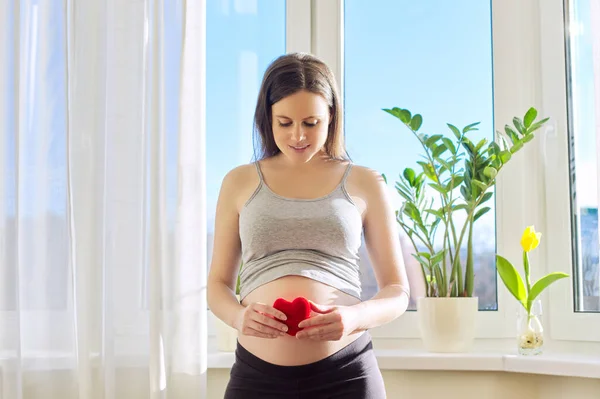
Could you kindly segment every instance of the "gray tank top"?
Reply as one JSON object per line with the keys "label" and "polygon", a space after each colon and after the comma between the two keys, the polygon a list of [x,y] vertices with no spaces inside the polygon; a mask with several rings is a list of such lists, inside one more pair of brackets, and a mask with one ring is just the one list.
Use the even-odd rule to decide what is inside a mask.
{"label": "gray tank top", "polygon": [[273,192],[265,183],[258,161],[255,165],[260,179],[259,185],[240,213],[239,224],[243,264],[240,274],[240,295],[241,299],[260,286],[281,277],[292,275],[303,276],[326,284],[360,299],[361,293],[359,255],[363,232],[362,219],[359,211],[346,190],[345,183],[352,166],[350,163],[342,179],[336,188],[326,196],[314,199],[296,199],[283,197]]}

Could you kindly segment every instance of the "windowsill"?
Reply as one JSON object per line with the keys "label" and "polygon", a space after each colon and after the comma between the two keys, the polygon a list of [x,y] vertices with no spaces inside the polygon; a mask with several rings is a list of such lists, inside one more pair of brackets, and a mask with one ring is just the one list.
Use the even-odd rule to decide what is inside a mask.
{"label": "windowsill", "polygon": [[[571,353],[548,352],[535,356],[523,356],[498,352],[474,352],[459,354],[446,354],[430,353],[423,350],[393,349],[374,349],[381,370],[410,370],[463,371],[480,371],[526,373],[544,375],[593,378],[600,378],[600,357],[593,355],[583,355]],[[215,350],[208,354],[208,369],[227,369],[231,367],[234,361],[234,354],[230,352],[219,352]]]}
{"label": "windowsill", "polygon": [[[460,354],[446,354],[430,353],[420,350],[396,349],[374,349],[381,370],[461,371],[479,371],[525,373],[543,375],[572,377],[595,378],[600,379],[600,356],[592,355],[569,353],[548,352],[537,356],[522,356],[498,352],[475,352]],[[30,353],[25,356],[20,366],[26,370],[63,370],[75,367],[75,360],[66,353]],[[208,369],[230,369],[234,361],[234,352],[219,352],[214,349],[208,353]],[[119,356],[117,360],[117,367],[142,367],[147,366],[147,356]],[[16,358],[15,354],[10,352],[2,352],[0,356],[0,363],[9,366]],[[96,355],[93,360],[98,360]]]}

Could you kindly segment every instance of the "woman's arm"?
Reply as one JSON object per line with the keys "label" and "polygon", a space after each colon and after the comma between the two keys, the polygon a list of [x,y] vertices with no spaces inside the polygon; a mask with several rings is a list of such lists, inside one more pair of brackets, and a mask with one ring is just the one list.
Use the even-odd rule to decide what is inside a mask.
{"label": "woman's arm", "polygon": [[230,326],[236,328],[235,324],[237,316],[244,308],[238,301],[235,295],[235,284],[241,260],[240,252],[241,248],[239,237],[238,223],[239,215],[236,203],[236,186],[235,182],[237,171],[235,170],[225,176],[222,185],[217,204],[215,222],[213,251],[211,264],[208,277],[207,295],[208,305],[214,315]]}
{"label": "woman's arm", "polygon": [[235,295],[235,284],[241,260],[241,245],[239,235],[239,198],[244,196],[242,187],[253,179],[246,173],[249,168],[240,167],[229,173],[224,179],[218,201],[216,213],[213,253],[208,279],[207,296],[209,307],[215,316],[237,330],[242,334],[264,338],[274,338],[284,334],[287,329],[286,325],[274,319],[285,320],[286,315],[267,304],[255,303],[244,306],[240,304]]}
{"label": "woman's arm", "polygon": [[410,289],[400,244],[400,238],[395,213],[387,187],[382,177],[374,171],[368,171],[362,170],[365,175],[361,180],[365,188],[366,207],[364,219],[364,227],[365,241],[378,285],[380,289],[376,295],[370,299],[354,306],[357,312],[358,325],[356,331],[366,330],[388,323],[402,315],[407,309],[410,296]]}

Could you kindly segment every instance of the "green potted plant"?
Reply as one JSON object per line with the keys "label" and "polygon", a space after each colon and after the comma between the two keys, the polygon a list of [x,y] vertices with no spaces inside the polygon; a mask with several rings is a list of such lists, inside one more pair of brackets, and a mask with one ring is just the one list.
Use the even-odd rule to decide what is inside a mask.
{"label": "green potted plant", "polygon": [[423,120],[420,114],[412,114],[409,110],[395,107],[383,110],[401,121],[419,142],[423,150],[422,157],[416,168],[405,168],[395,186],[404,203],[396,213],[397,221],[410,240],[414,250],[414,256],[421,266],[425,288],[425,297],[417,298],[417,311],[423,342],[428,350],[438,352],[460,352],[468,350],[474,338],[475,324],[478,307],[478,298],[473,295],[475,283],[473,237],[475,223],[492,208],[486,205],[493,195],[491,189],[495,186],[498,175],[515,154],[534,138],[534,132],[541,128],[549,118],[536,121],[538,111],[532,106],[522,118],[514,117],[511,125],[505,125],[504,132],[497,132],[496,140],[488,143],[486,138],[474,143],[471,138],[471,132],[478,130],[479,122],[468,125],[461,129],[447,123],[451,135],[435,134],[430,135],[420,132]]}
{"label": "green potted plant", "polygon": [[544,341],[541,302],[539,298],[540,294],[553,283],[561,279],[569,277],[565,272],[552,272],[542,277],[531,285],[531,271],[529,257],[529,253],[539,246],[541,233],[536,232],[534,226],[528,226],[523,233],[521,240],[521,246],[523,250],[523,258],[524,280],[514,266],[504,257],[496,254],[498,273],[507,289],[520,304],[517,316],[517,343],[518,353],[524,355],[536,355],[542,353]]}

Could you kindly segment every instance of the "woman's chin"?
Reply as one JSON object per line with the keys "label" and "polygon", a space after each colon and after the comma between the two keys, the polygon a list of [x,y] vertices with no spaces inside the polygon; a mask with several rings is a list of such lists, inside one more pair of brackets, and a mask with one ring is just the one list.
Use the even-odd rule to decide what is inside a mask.
{"label": "woman's chin", "polygon": [[301,151],[290,149],[283,152],[291,162],[300,164],[309,162],[319,153],[310,147]]}

